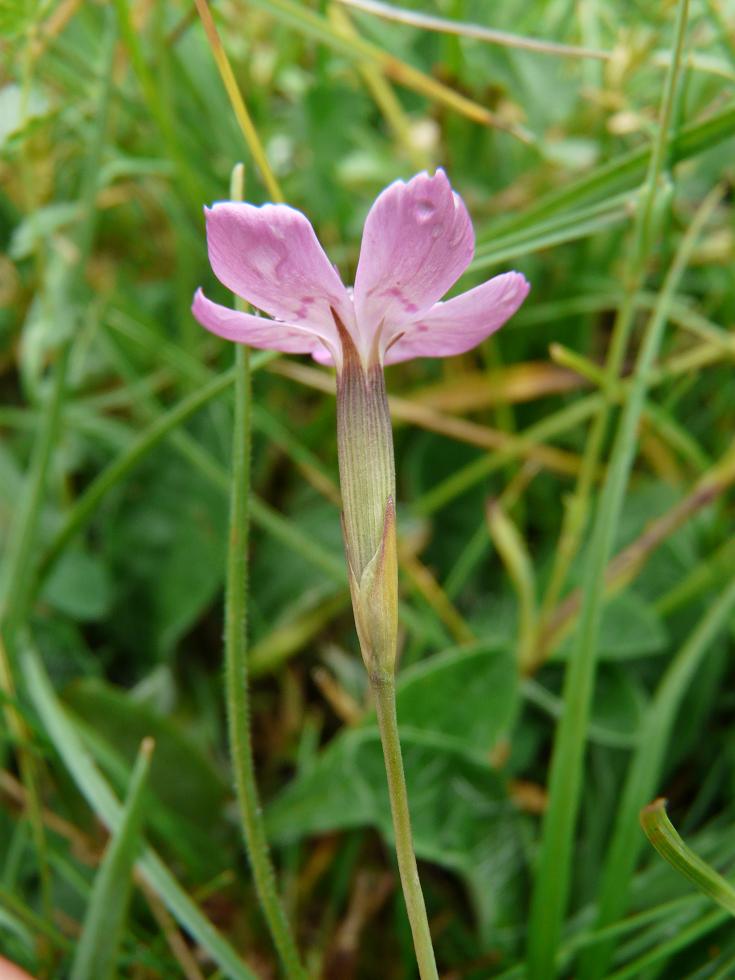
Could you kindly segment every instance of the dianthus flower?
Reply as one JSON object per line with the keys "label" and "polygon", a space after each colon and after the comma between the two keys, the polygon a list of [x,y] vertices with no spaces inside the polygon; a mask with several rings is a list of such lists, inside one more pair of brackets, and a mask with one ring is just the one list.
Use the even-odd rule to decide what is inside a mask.
{"label": "dianthus flower", "polygon": [[530,290],[526,279],[518,272],[507,272],[445,302],[440,300],[467,268],[474,253],[474,232],[464,201],[453,191],[443,169],[431,176],[423,172],[407,182],[395,181],[380,194],[367,215],[353,290],[347,288],[324,252],[308,219],[300,212],[283,204],[218,203],[206,211],[209,258],[216,276],[229,289],[274,319],[270,320],[217,305],[197,291],[192,308],[202,326],[225,339],[285,353],[310,354],[320,363],[336,365],[339,373],[345,361],[344,333],[348,334],[364,367],[395,363],[418,357],[444,357],[468,352],[501,326],[518,308]]}
{"label": "dianthus flower", "polygon": [[518,272],[507,272],[449,300],[440,300],[467,268],[474,253],[474,235],[467,209],[441,169],[433,177],[423,172],[406,183],[397,180],[380,194],[367,215],[353,290],[347,288],[322,249],[308,219],[298,211],[281,204],[218,203],[206,211],[209,258],[215,274],[226,287],[268,315],[268,319],[218,305],[196,291],[193,314],[210,331],[233,342],[289,353],[308,353],[319,362],[337,367],[337,438],[346,558],[357,633],[373,692],[386,765],[400,875],[422,980],[438,980],[429,927],[414,854],[395,708],[395,669],[398,617],[394,455],[383,366],[421,356],[440,357],[459,354],[473,348],[503,324],[521,305],[530,287]]}
{"label": "dianthus flower", "polygon": [[[319,362],[337,367],[337,425],[345,542],[358,631],[368,669],[393,660],[394,652],[385,632],[391,633],[395,623],[386,621],[386,562],[393,534],[395,483],[391,424],[385,394],[383,366],[417,357],[443,357],[467,352],[496,330],[520,307],[530,287],[521,273],[506,272],[445,302],[440,300],[468,267],[474,252],[474,231],[465,205],[441,168],[432,176],[422,172],[407,182],[395,181],[378,196],[366,218],[354,287],[348,290],[324,252],[308,219],[299,211],[281,204],[218,203],[206,211],[209,259],[216,275],[227,288],[273,318],[268,319],[215,304],[197,290],[192,311],[203,327],[224,338],[258,348],[310,355]],[[378,618],[371,612],[373,592],[382,596]]]}

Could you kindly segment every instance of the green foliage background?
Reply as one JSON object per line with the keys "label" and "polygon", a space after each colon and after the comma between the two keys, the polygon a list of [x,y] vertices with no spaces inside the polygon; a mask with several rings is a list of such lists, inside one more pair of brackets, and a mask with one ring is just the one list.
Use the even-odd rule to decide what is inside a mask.
{"label": "green foliage background", "polygon": [[[211,6],[242,93],[287,202],[306,212],[347,282],[354,276],[362,223],[375,194],[389,181],[441,164],[466,201],[478,231],[477,257],[458,289],[510,267],[523,271],[534,287],[521,313],[478,351],[447,361],[417,361],[387,370],[396,427],[403,626],[399,711],[417,846],[440,967],[451,977],[522,976],[551,752],[564,701],[564,668],[581,650],[575,631],[589,578],[590,532],[609,470],[615,426],[634,383],[636,351],[653,309],[667,326],[636,431],[635,459],[612,549],[618,555],[595,649],[600,658],[590,719],[577,733],[587,746],[558,976],[727,978],[735,969],[735,940],[728,918],[660,860],[637,827],[637,811],[656,794],[669,796],[672,819],[695,850],[726,875],[733,863],[733,547],[735,288],[733,277],[735,10],[730,0],[692,0],[670,126],[660,135],[660,100],[673,49],[675,3],[435,0],[410,9],[606,52],[604,60],[523,50],[398,24],[320,0],[226,0]],[[126,884],[139,851],[133,829],[104,894],[125,921],[115,970],[120,977],[276,976],[277,967],[242,853],[229,772],[222,685],[222,611],[232,419],[232,347],[203,333],[188,312],[194,288],[230,303],[207,264],[201,205],[226,197],[232,165],[244,160],[248,200],[268,199],[192,5],[175,2],[29,2],[0,5],[4,52],[0,98],[0,600],[3,727],[0,826],[0,951],[39,977],[67,977],[107,836],[100,825],[132,827],[120,810],[141,738],[156,739],[142,805],[147,851],[127,909]],[[393,865],[385,778],[349,608],[339,524],[334,404],[327,371],[261,353],[253,357],[253,484],[249,614],[254,742],[266,818],[289,914],[313,976],[384,978],[413,976],[413,952]],[[661,286],[700,204],[718,184],[721,195],[670,297]],[[630,299],[635,317],[620,376],[603,376],[617,309]],[[607,405],[609,420],[589,488],[579,481],[596,416]],[[605,956],[594,924],[605,879],[621,908],[607,923]],[[549,586],[567,541],[569,511],[582,517],[559,595]],[[529,135],[524,141],[451,103],[457,94]],[[648,192],[654,204],[637,266],[634,231]],[[661,136],[664,154],[655,186],[645,185],[650,145]],[[611,843],[619,838],[632,856],[633,877],[610,865]],[[427,94],[427,79],[442,82],[448,95]],[[521,674],[518,657],[530,650],[534,669]],[[423,73],[407,87],[402,62]]]}

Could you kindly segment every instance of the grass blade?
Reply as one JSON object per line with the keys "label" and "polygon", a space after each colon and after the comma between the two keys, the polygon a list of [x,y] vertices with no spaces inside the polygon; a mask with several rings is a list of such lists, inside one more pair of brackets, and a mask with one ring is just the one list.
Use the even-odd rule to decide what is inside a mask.
{"label": "grass blade", "polygon": [[82,934],[76,950],[70,976],[72,980],[108,980],[114,972],[131,890],[133,868],[140,847],[146,785],[154,746],[153,740],[147,737],[142,743],[130,780],[130,784],[118,828],[111,838],[96,876],[88,904]]}
{"label": "grass blade", "polygon": [[[716,635],[723,629],[735,603],[735,579],[734,577],[715,603],[710,607],[668,667],[648,708],[636,751],[630,765],[603,874],[599,895],[596,929],[603,929],[624,913],[631,878],[642,843],[637,820],[640,809],[655,791],[677,712],[690,683]],[[588,953],[599,965],[599,974],[603,975],[612,950],[612,943],[590,947]]]}
{"label": "grass blade", "polygon": [[651,844],[670,865],[693,883],[698,890],[709,896],[735,917],[735,888],[723,877],[691,850],[685,843],[669,820],[665,808],[667,802],[663,799],[659,799],[643,809],[640,815],[640,823]]}
{"label": "grass blade", "polygon": [[565,711],[555,737],[550,776],[550,804],[544,822],[542,846],[532,907],[528,968],[530,980],[547,980],[553,973],[570,882],[572,840],[580,797],[585,738],[596,667],[598,636],[604,600],[606,566],[612,550],[614,532],[618,524],[636,448],[636,434],[643,408],[651,370],[663,338],[669,302],[675,293],[695,243],[721,196],[718,187],[703,203],[680,245],[659,298],[659,303],[647,326],[638,357],[629,396],[621,415],[593,529],[586,571],[587,588],[584,598],[577,642],[565,676],[564,691]]}
{"label": "grass blade", "polygon": [[[26,646],[22,660],[22,668],[31,700],[55,749],[64,763],[75,784],[97,816],[112,833],[117,832],[122,824],[123,808],[83,745],[72,724],[58,700],[40,657],[30,646]],[[230,944],[216,929],[184,891],[163,862],[151,848],[146,848],[136,863],[136,868],[145,878],[183,928],[187,930],[203,949],[232,980],[257,980],[256,976],[244,963]]]}

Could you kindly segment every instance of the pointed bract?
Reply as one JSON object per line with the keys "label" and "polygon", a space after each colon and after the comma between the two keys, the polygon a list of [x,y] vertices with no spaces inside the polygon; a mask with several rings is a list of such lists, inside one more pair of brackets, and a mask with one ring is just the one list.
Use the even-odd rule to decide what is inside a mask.
{"label": "pointed bract", "polygon": [[397,578],[397,542],[395,506],[392,495],[386,503],[382,538],[378,549],[358,580],[348,559],[348,570],[355,621],[361,648],[366,667],[372,678],[379,680],[381,674],[391,677],[395,668],[398,613]]}

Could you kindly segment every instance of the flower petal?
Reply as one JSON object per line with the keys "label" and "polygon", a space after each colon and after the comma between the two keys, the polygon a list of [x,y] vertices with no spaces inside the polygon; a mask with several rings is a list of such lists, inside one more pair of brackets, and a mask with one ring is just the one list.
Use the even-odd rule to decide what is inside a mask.
{"label": "flower petal", "polygon": [[354,322],[353,307],[343,283],[324,252],[308,219],[300,212],[285,205],[268,204],[258,207],[245,203],[221,202],[205,210],[210,263],[216,275],[225,286],[259,309],[280,320],[313,328],[333,342],[338,338],[330,306],[336,310],[346,327],[351,330]]}
{"label": "flower petal", "polygon": [[430,311],[407,326],[402,336],[386,352],[385,363],[391,364],[417,357],[440,357],[456,355],[472,349],[501,326],[517,311],[529,292],[530,286],[524,276],[517,272],[508,272],[500,275],[446,302],[437,303]]}
{"label": "flower petal", "polygon": [[366,219],[354,291],[355,311],[363,348],[383,322],[387,331],[428,311],[447,291],[467,267],[474,253],[474,235],[470,218],[460,197],[454,193],[444,172],[438,169],[434,177],[422,172],[406,183],[397,180],[378,196]]}
{"label": "flower petal", "polygon": [[277,321],[234,310],[213,302],[206,298],[200,288],[195,295],[192,306],[192,313],[202,326],[211,332],[225,339],[247,345],[256,348],[274,350],[286,353],[313,353],[318,350],[327,352],[317,334],[298,324]]}

